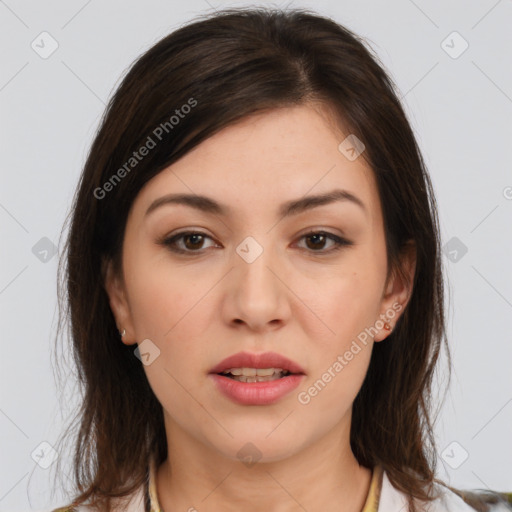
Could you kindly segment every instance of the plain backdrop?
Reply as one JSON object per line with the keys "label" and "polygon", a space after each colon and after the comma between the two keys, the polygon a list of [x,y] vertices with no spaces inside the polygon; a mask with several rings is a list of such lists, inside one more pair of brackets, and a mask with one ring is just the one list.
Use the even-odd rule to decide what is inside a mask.
{"label": "plain backdrop", "polygon": [[[229,6],[256,5],[308,7],[343,24],[368,40],[400,89],[403,102],[431,174],[439,206],[447,283],[448,331],[454,370],[451,386],[435,427],[438,444],[439,476],[454,486],[512,491],[512,271],[512,172],[510,147],[512,140],[512,1],[443,2],[415,0],[371,1],[327,0],[253,4],[212,0],[87,1],[81,0],[44,2],[0,0],[0,43],[2,60],[0,69],[1,169],[0,208],[1,242],[0,290],[2,351],[1,363],[0,436],[1,451],[0,511],[48,510],[67,501],[59,492],[51,498],[53,447],[71,410],[61,409],[52,363],[56,318],[56,277],[59,237],[90,144],[109,96],[135,58],[161,38],[200,13]],[[71,376],[65,385],[69,395],[74,396]]]}

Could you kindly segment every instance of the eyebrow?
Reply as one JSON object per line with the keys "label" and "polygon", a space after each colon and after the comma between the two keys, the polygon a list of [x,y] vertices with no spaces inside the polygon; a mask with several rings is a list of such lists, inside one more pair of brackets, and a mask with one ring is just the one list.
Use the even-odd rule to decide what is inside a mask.
{"label": "eyebrow", "polygon": [[[350,202],[357,205],[367,214],[367,210],[365,204],[357,196],[346,190],[336,189],[323,194],[302,197],[302,198],[288,201],[282,204],[279,209],[279,215],[282,217],[287,217],[298,214],[311,209],[336,202]],[[174,204],[181,204],[196,209],[205,213],[223,216],[227,216],[232,214],[231,208],[221,204],[210,198],[202,195],[192,194],[169,194],[154,200],[148,208],[145,214],[146,218],[152,212],[163,205]]]}

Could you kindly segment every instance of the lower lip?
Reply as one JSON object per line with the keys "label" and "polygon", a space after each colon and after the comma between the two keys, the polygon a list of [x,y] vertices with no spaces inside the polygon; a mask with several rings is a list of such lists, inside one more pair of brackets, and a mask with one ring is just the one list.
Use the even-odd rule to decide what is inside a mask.
{"label": "lower lip", "polygon": [[271,381],[263,382],[251,382],[245,383],[217,374],[209,374],[217,387],[225,396],[237,403],[245,405],[268,405],[276,402],[285,396],[298,386],[305,376],[304,374],[294,374]]}

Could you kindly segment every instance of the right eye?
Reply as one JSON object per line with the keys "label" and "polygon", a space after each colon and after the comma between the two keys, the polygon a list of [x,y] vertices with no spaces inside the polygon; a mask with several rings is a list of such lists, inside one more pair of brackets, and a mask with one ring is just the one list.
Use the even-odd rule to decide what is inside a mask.
{"label": "right eye", "polygon": [[[164,238],[160,243],[168,247],[173,252],[182,254],[191,253],[200,253],[205,239],[213,240],[211,237],[202,232],[196,231],[188,231],[179,233],[167,238]],[[179,242],[183,242],[180,248]]]}

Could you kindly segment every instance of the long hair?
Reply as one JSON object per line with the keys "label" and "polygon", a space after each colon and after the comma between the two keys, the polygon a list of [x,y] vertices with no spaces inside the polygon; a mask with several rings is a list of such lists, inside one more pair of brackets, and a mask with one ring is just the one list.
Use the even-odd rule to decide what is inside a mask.
{"label": "long hair", "polygon": [[[394,486],[409,496],[411,510],[415,510],[413,499],[434,500],[436,452],[433,433],[432,379],[443,344],[450,359],[445,330],[443,280],[437,208],[430,178],[395,86],[372,50],[355,34],[330,19],[304,9],[286,10],[258,8],[224,10],[201,17],[166,36],[136,60],[111,98],[89,152],[73,202],[69,233],[59,268],[59,331],[62,318],[70,319],[69,336],[81,394],[80,408],[65,435],[77,428],[73,461],[74,505],[88,501],[109,511],[110,499],[129,495],[147,479],[147,462],[153,456],[159,464],[168,456],[162,408],[150,387],[140,361],[133,355],[133,348],[121,343],[104,286],[105,263],[111,260],[117,272],[121,267],[121,251],[128,210],[145,183],[213,134],[248,115],[276,108],[320,102],[330,108],[338,120],[365,144],[363,156],[374,173],[382,205],[389,275],[402,272],[399,256],[412,241],[416,247],[417,260],[411,299],[386,343],[375,344],[365,381],[353,404],[350,444],[358,463],[370,468],[380,463]],[[144,158],[136,159],[133,153],[143,146],[151,147]]]}

